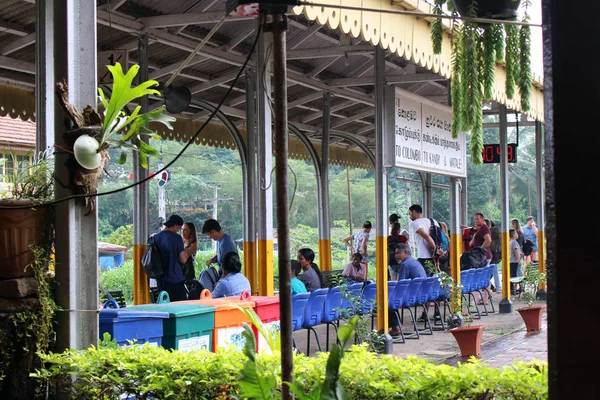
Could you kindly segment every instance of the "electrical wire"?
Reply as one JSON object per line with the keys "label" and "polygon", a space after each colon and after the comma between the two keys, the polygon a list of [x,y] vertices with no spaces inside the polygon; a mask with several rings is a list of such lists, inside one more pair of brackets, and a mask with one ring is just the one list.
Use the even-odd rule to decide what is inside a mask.
{"label": "electrical wire", "polygon": [[[251,59],[259,39],[262,28],[260,25],[251,49],[247,57],[227,91],[217,106],[212,112],[208,118],[200,127],[174,159],[169,162],[154,174],[124,187],[105,192],[92,194],[82,194],[72,195],[53,201],[36,204],[35,208],[50,206],[74,199],[83,198],[90,198],[104,196],[116,193],[130,189],[154,178],[154,176],[159,174],[171,167],[188,148],[193,144],[195,140],[212,119],[219,110],[233,89],[242,74],[245,70],[247,65]],[[0,206],[0,209],[10,209],[14,210],[21,209],[29,209],[33,206],[22,206],[12,207]]]}

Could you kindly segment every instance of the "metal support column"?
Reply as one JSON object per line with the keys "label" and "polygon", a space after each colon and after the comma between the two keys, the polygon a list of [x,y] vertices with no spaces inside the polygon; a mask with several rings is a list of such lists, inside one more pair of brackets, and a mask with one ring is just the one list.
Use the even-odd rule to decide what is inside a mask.
{"label": "metal support column", "polygon": [[273,187],[271,178],[272,162],[272,129],[270,97],[271,93],[271,62],[266,58],[266,51],[273,41],[271,35],[267,36],[261,31],[257,46],[257,62],[258,90],[257,94],[258,140],[257,152],[258,166],[258,239],[257,247],[258,255],[258,275],[259,279],[258,290],[260,295],[267,296],[273,295],[274,289],[273,242]]}
{"label": "metal support column", "polygon": [[[98,317],[96,312],[98,305],[97,208],[89,213],[83,198],[61,202],[56,207],[56,219],[61,229],[60,234],[56,235],[56,276],[60,288],[57,292],[57,305],[63,309],[57,313],[57,352],[67,348],[86,349],[91,345],[96,345],[98,341]],[[96,34],[96,1],[55,0],[53,14],[54,38],[54,68],[56,81],[67,80],[68,90],[69,102],[81,110],[87,105],[97,105],[96,60],[97,39]],[[57,200],[74,194],[70,185],[64,187],[59,183],[68,183],[72,181],[71,172],[65,164],[69,154],[61,151],[55,155],[55,187]],[[54,142],[59,145],[66,145],[62,134],[70,127],[65,127],[66,116],[60,106],[55,102],[55,133]]]}
{"label": "metal support column", "polygon": [[460,190],[460,205],[459,203],[461,213],[459,221],[461,225],[468,226],[470,225],[468,210],[468,189],[467,180],[465,179],[461,181]]}
{"label": "metal support column", "polygon": [[429,218],[433,218],[433,211],[432,188],[432,173],[425,173],[425,176],[423,190],[423,208],[425,215]]}
{"label": "metal support column", "polygon": [[[545,234],[545,188],[544,183],[545,181],[543,164],[544,156],[544,134],[542,124],[537,120],[535,124],[536,142],[536,173],[537,195],[537,204],[538,250],[538,268],[540,273],[546,273],[546,267],[545,263],[546,259]],[[540,283],[539,289],[536,295],[537,299],[546,300],[546,283]]]}
{"label": "metal support column", "polygon": [[244,194],[245,207],[244,220],[244,240],[243,244],[244,262],[244,273],[250,283],[252,294],[258,294],[257,269],[256,225],[256,140],[256,104],[255,100],[256,90],[256,73],[253,69],[248,69],[245,74],[246,80],[246,132],[247,154],[247,173]]}
{"label": "metal support column", "polygon": [[499,313],[511,313],[513,310],[512,302],[510,298],[511,294],[510,275],[510,251],[509,247],[510,241],[508,233],[509,229],[509,201],[508,197],[509,193],[508,172],[507,132],[507,111],[505,105],[499,104],[499,119],[500,155],[500,190],[501,212],[501,221],[502,229],[500,239],[502,242],[501,252],[502,266],[502,299],[499,304]]}
{"label": "metal support column", "polygon": [[52,148],[54,144],[54,119],[55,115],[54,108],[54,86],[55,82],[54,73],[53,19],[53,0],[36,0],[36,57],[35,96],[36,106],[35,110],[36,114],[36,153]]}
{"label": "metal support column", "polygon": [[[453,278],[456,284],[460,284],[460,256],[462,252],[462,235],[460,229],[461,216],[457,214],[456,210],[459,210],[461,195],[461,185],[464,189],[465,185],[460,179],[454,177],[450,177],[450,221],[450,226],[448,226],[450,234],[449,252],[450,256],[450,274]],[[460,301],[460,296],[458,296],[458,300]]]}
{"label": "metal support column", "polygon": [[376,246],[375,257],[376,261],[377,301],[377,328],[387,334],[388,326],[388,299],[387,280],[388,272],[387,249],[387,235],[388,231],[387,220],[388,200],[387,196],[388,186],[387,170],[384,164],[385,148],[386,144],[384,131],[385,123],[386,114],[384,85],[385,81],[385,50],[375,45],[375,77],[374,88],[375,110],[375,136],[376,140],[375,149],[375,177],[376,211],[375,215],[376,221]]}
{"label": "metal support column", "polygon": [[[272,33],[273,49],[273,74],[275,129],[275,162],[275,177],[278,190],[276,200],[278,243],[278,262],[281,327],[281,353],[282,381],[287,382],[293,382],[293,360],[291,302],[291,272],[289,235],[288,162],[288,129],[287,106],[286,43],[287,19],[283,12],[266,16],[265,29]],[[288,385],[282,385],[282,399],[292,398]]]}
{"label": "metal support column", "polygon": [[331,97],[330,93],[324,93],[323,98],[323,118],[322,139],[321,148],[322,152],[319,184],[321,188],[318,201],[319,203],[319,261],[322,270],[332,270],[330,226],[329,189],[329,149],[330,127],[330,111]]}
{"label": "metal support column", "polygon": [[[134,236],[133,255],[134,269],[134,304],[145,304],[150,302],[149,280],[141,265],[141,261],[149,235],[148,226],[149,228],[149,182],[147,181],[133,188],[134,204],[133,220]],[[148,36],[145,33],[138,38],[138,61],[140,68],[138,75],[138,82],[143,82],[148,80]],[[136,182],[149,176],[148,169],[141,167],[138,153],[133,150],[133,177]],[[148,96],[143,96],[139,102],[141,108],[140,113],[148,112],[149,101]]]}

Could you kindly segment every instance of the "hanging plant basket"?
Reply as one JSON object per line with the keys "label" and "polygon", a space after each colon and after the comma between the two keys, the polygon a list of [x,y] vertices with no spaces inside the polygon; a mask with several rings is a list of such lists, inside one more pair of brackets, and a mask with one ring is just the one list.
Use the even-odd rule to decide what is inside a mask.
{"label": "hanging plant basket", "polygon": [[537,332],[541,331],[542,327],[542,317],[545,306],[531,306],[517,309],[521,316],[526,326],[527,332]]}
{"label": "hanging plant basket", "polygon": [[[530,99],[532,90],[531,55],[531,29],[526,23],[530,20],[527,10],[532,0],[502,0],[498,1],[488,0],[483,1],[465,0],[435,0],[433,14],[443,15],[442,5],[447,4],[455,16],[472,17],[499,19],[499,23],[480,23],[468,20],[456,21],[452,23],[452,60],[451,91],[453,120],[452,127],[452,134],[455,139],[462,132],[471,132],[470,145],[472,161],[475,165],[482,164],[483,136],[483,100],[493,100],[496,63],[503,62],[505,70],[505,93],[507,99],[513,99],[517,87],[519,92],[521,111],[526,112],[531,108]],[[431,37],[434,54],[440,54],[443,40],[443,29],[441,17],[431,20]],[[526,24],[520,26],[503,22],[500,20],[514,20],[522,2],[525,11],[521,21]]]}
{"label": "hanging plant basket", "polygon": [[472,356],[479,356],[481,352],[481,344],[482,336],[485,325],[475,325],[477,326],[461,327],[452,329],[448,332],[452,333],[459,346],[461,352],[461,356],[465,357]]}
{"label": "hanging plant basket", "polygon": [[[521,0],[477,0],[477,9],[476,16],[480,18],[484,18],[508,20],[515,19],[517,16],[517,12],[521,2]],[[473,0],[453,0],[454,6],[458,13],[462,16],[469,16],[469,9],[473,3]]]}

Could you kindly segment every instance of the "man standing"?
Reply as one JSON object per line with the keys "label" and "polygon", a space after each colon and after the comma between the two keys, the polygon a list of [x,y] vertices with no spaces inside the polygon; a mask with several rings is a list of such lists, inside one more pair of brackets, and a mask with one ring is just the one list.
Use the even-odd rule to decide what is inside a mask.
{"label": "man standing", "polygon": [[207,235],[209,239],[215,240],[217,242],[216,251],[216,255],[206,261],[206,265],[209,266],[214,263],[218,264],[219,277],[222,277],[223,273],[221,265],[222,256],[229,252],[233,252],[237,253],[237,248],[230,235],[223,232],[221,227],[217,220],[213,219],[207,219],[202,226],[202,233]]}
{"label": "man standing", "polygon": [[[475,213],[474,220],[477,230],[470,243],[470,248],[477,247],[482,247],[487,250],[486,257],[487,265],[489,265],[492,259],[492,255],[491,248],[492,241],[490,229],[485,221],[485,216],[481,213]],[[502,284],[499,278],[497,267],[496,267],[493,274],[494,276],[494,281],[496,286],[494,291],[501,291]]]}
{"label": "man standing", "polygon": [[154,235],[154,240],[167,267],[163,276],[157,280],[158,289],[166,291],[169,295],[170,301],[178,301],[187,300],[187,292],[184,285],[185,281],[185,277],[182,271],[181,265],[185,263],[190,255],[184,248],[183,239],[178,233],[183,225],[183,219],[177,215],[171,215],[168,220],[164,223],[165,228],[160,232]]}
{"label": "man standing", "polygon": [[[416,241],[417,259],[426,269],[426,263],[430,263],[430,265],[435,265],[432,255],[436,248],[436,244],[429,234],[431,223],[429,218],[423,217],[422,208],[419,204],[414,204],[409,207],[409,216],[412,221],[410,225],[411,230],[416,233]],[[439,227],[437,221],[433,220],[435,225]]]}
{"label": "man standing", "polygon": [[[362,256],[362,263],[368,266],[368,257],[367,250],[369,237],[372,226],[371,221],[365,221],[363,224],[363,229],[355,234],[347,237],[343,239],[344,244],[349,247],[353,249],[353,253],[360,253]],[[349,244],[352,239],[354,241],[354,245]]]}

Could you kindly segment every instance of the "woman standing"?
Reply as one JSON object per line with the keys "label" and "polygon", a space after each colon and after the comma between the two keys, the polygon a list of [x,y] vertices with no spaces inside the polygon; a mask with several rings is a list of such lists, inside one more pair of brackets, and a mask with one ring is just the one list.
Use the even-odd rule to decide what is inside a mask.
{"label": "woman standing", "polygon": [[314,252],[308,248],[303,248],[298,251],[297,256],[297,260],[300,264],[303,271],[303,273],[297,278],[304,282],[309,292],[316,290],[321,288],[321,273],[317,265],[313,263],[315,256]]}
{"label": "woman standing", "polygon": [[511,220],[511,226],[516,232],[518,236],[517,241],[521,249],[521,252],[523,249],[524,241],[524,237],[523,230],[520,223],[519,219],[515,218]]}
{"label": "woman standing", "polygon": [[190,281],[195,279],[195,271],[194,262],[196,253],[198,248],[197,243],[197,232],[195,226],[192,222],[185,222],[182,228],[182,238],[184,243],[184,247],[189,256],[186,262],[182,267],[182,271],[186,281]]}

